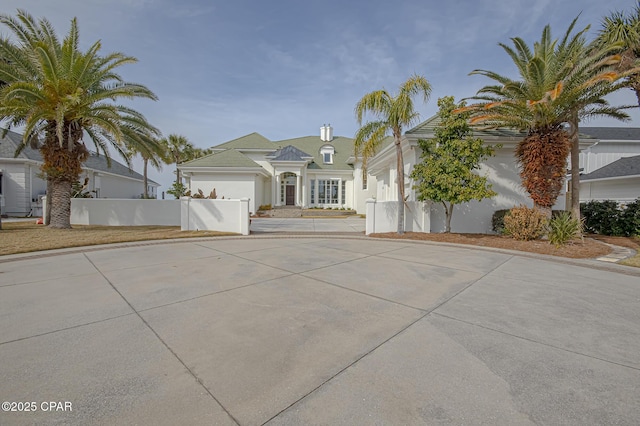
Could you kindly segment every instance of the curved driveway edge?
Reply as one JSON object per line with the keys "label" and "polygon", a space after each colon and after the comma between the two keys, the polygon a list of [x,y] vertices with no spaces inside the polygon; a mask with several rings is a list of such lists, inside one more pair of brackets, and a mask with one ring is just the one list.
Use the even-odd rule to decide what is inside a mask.
{"label": "curved driveway edge", "polygon": [[[341,238],[317,236],[225,238],[125,244],[118,246],[77,249],[46,256],[17,256],[0,262],[0,400],[37,403],[35,412],[0,412],[0,424],[370,424],[635,424],[640,410],[640,284],[637,276],[617,265],[601,265],[624,273],[605,271],[587,261],[558,261],[466,246],[357,237]],[[53,412],[45,402],[61,402]]]}

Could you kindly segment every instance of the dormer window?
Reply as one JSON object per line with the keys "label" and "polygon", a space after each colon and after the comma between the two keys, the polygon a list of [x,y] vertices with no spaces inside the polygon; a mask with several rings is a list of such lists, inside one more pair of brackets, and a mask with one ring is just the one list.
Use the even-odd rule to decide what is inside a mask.
{"label": "dormer window", "polygon": [[333,164],[333,157],[335,153],[335,148],[331,145],[324,145],[320,150],[324,164]]}

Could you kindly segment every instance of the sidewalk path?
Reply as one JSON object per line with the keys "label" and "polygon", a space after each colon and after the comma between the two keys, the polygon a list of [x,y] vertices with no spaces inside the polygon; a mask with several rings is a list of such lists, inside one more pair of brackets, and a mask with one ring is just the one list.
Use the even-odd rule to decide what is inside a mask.
{"label": "sidewalk path", "polygon": [[0,400],[10,402],[35,402],[35,412],[0,412],[0,424],[281,425],[319,424],[344,425],[397,424],[518,424],[637,424],[640,407],[640,271],[600,262],[568,262],[495,251],[407,241],[299,236],[277,238],[255,236],[126,245],[38,257],[28,256],[0,263]]}

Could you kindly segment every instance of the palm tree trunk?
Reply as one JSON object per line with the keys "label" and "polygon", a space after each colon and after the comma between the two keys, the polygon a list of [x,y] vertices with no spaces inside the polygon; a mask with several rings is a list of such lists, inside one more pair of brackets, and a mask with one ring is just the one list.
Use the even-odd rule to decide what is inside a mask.
{"label": "palm tree trunk", "polygon": [[405,195],[404,188],[405,190],[404,179],[404,164],[400,136],[396,134],[395,137],[395,141],[397,157],[397,170],[398,198],[399,196],[398,205],[398,218],[397,233],[400,235],[404,234],[404,224],[405,208],[404,210]]}
{"label": "palm tree trunk", "polygon": [[145,199],[149,198],[148,195],[148,178],[147,174],[148,166],[148,161],[150,161],[146,158],[143,158],[143,183],[144,187],[143,196]]}
{"label": "palm tree trunk", "polygon": [[71,191],[72,185],[70,181],[63,180],[57,181],[50,181],[51,195],[51,205],[47,208],[51,215],[51,219],[49,227],[54,228],[67,229],[71,228],[70,220],[71,208]]}
{"label": "palm tree trunk", "polygon": [[570,157],[571,165],[571,214],[574,219],[580,221],[580,180],[579,157],[580,150],[579,145],[578,119],[577,114],[573,113],[569,123],[570,127],[571,153]]}
{"label": "palm tree trunk", "polygon": [[51,183],[49,179],[47,179],[46,200],[46,210],[44,220],[44,225],[47,226],[50,224],[51,220],[51,207],[52,203],[51,190]]}

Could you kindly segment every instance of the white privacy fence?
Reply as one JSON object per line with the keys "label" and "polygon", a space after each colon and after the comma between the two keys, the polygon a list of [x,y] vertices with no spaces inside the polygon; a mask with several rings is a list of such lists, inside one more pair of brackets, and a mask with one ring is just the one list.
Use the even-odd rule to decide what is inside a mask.
{"label": "white privacy fence", "polygon": [[180,203],[175,200],[129,199],[103,199],[81,198],[71,198],[71,223],[81,225],[128,226],[158,225],[163,226],[180,226]]}
{"label": "white privacy fence", "polygon": [[[374,233],[396,232],[398,220],[398,201],[385,201],[381,202],[369,198],[366,202],[366,235]],[[430,232],[430,208],[428,204],[421,202],[412,201],[405,203],[405,231],[410,232]]]}
{"label": "white privacy fence", "polygon": [[237,200],[223,199],[194,199],[185,197],[181,199],[181,230],[210,230],[239,233],[243,235],[249,235],[250,218],[249,217],[249,198]]}
{"label": "white privacy fence", "polygon": [[[238,233],[244,235],[249,235],[249,199],[232,200],[228,199],[193,199],[184,197],[180,200],[114,199],[71,198],[71,224],[82,225],[127,226],[142,226],[146,225],[169,226],[180,226],[182,230],[208,230]],[[43,199],[43,205],[46,210],[46,204]]]}

